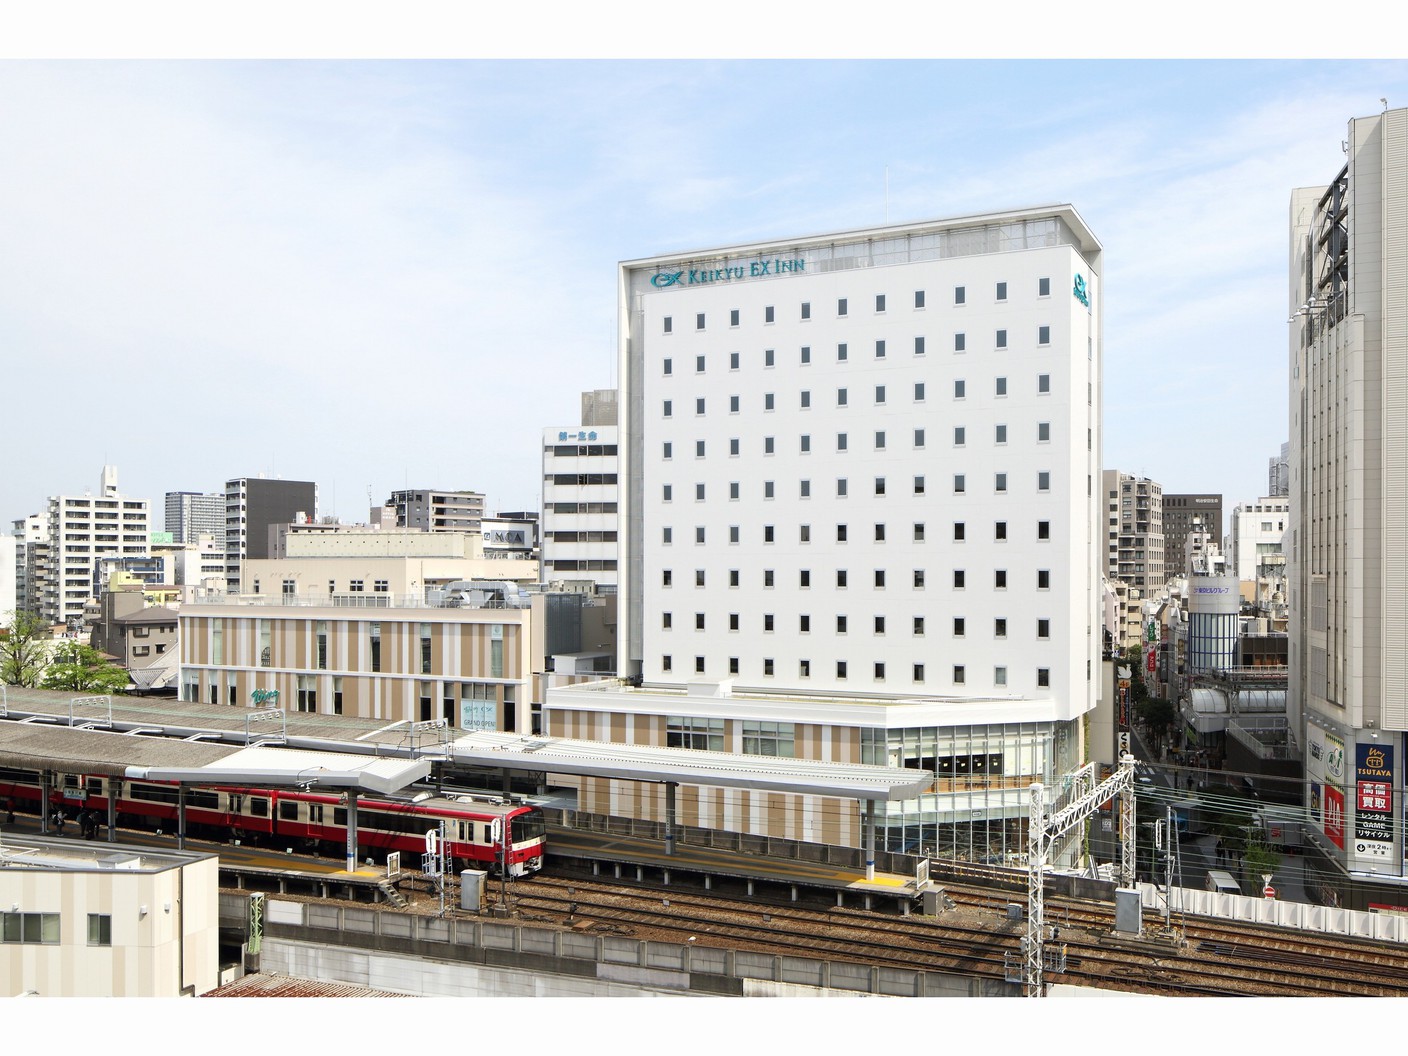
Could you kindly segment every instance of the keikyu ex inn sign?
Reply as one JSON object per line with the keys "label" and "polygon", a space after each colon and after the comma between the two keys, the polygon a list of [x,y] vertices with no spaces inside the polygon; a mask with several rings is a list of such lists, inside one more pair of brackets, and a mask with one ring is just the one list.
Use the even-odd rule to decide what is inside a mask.
{"label": "keikyu ex inn sign", "polygon": [[651,285],[659,289],[680,286],[725,283],[761,277],[805,272],[805,258],[772,258],[752,261],[742,265],[707,268],[693,268],[677,270],[663,269],[656,272],[650,279]]}

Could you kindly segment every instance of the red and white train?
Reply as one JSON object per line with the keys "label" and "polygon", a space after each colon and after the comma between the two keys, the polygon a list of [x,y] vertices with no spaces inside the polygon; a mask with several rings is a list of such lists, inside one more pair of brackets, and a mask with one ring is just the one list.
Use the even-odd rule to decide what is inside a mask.
{"label": "red and white train", "polygon": [[[426,833],[444,821],[447,852],[457,868],[480,868],[517,876],[537,872],[542,866],[545,841],[545,820],[540,808],[482,798],[444,796],[403,800],[361,795],[358,799],[356,823],[359,856],[371,851],[380,857],[394,850],[420,855],[426,849]],[[193,838],[236,839],[257,845],[291,846],[339,857],[346,849],[348,810],[339,794],[313,791],[215,786],[186,788],[186,833]],[[118,826],[176,831],[179,795],[175,784],[87,775],[61,775],[50,791],[49,811],[62,810],[71,818],[81,811],[94,811],[102,824],[107,820],[109,797],[115,796]],[[17,810],[38,813],[43,791],[38,772],[0,767],[0,796]]]}

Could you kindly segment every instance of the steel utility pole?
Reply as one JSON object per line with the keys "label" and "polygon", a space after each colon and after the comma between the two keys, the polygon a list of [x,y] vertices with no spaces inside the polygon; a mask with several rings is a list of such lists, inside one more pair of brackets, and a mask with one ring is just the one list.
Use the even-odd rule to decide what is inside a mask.
{"label": "steel utility pole", "polygon": [[1044,788],[1039,782],[1030,785],[1027,934],[1024,943],[1024,980],[1026,997],[1045,996],[1044,971],[1046,930],[1044,923],[1044,873],[1048,848],[1058,837],[1088,819],[1100,806],[1118,794],[1128,801],[1129,824],[1122,807],[1120,833],[1121,841],[1122,883],[1124,879],[1124,864],[1129,864],[1129,876],[1132,883],[1134,852],[1133,797],[1135,759],[1127,753],[1121,756],[1118,771],[1092,789],[1076,796],[1068,806],[1053,815],[1048,815]]}

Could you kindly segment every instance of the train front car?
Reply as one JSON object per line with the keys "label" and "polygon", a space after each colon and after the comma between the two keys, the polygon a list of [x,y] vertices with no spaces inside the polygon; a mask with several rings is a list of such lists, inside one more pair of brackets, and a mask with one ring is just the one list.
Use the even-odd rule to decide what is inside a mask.
{"label": "train front car", "polygon": [[511,875],[520,876],[535,873],[542,868],[546,834],[545,817],[539,807],[521,807],[508,813],[505,819],[507,826],[507,870]]}

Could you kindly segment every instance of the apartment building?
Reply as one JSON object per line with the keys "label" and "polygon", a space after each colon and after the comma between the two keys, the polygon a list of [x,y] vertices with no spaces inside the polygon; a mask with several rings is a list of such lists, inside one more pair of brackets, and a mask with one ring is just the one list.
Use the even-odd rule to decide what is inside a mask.
{"label": "apartment building", "polygon": [[394,491],[386,505],[396,507],[396,526],[436,532],[480,532],[485,510],[485,495],[477,492],[419,488]]}
{"label": "apartment building", "polygon": [[275,526],[289,524],[301,519],[316,520],[317,486],[312,482],[247,477],[228,480],[225,486],[225,524],[226,578],[229,591],[238,593],[243,589],[241,567],[246,560],[271,557],[271,529]]}
{"label": "apartment building", "polygon": [[46,588],[49,563],[49,544],[47,515],[36,513],[12,521],[15,543],[13,558],[15,608],[29,612],[39,612],[41,599]]}
{"label": "apartment building", "polygon": [[48,499],[45,513],[15,521],[16,534],[24,532],[16,556],[17,592],[27,609],[38,612],[45,621],[77,628],[83,624],[85,604],[101,592],[103,563],[149,559],[149,501],[120,494],[116,467],[104,466],[98,494],[52,496]]}
{"label": "apartment building", "polygon": [[1138,645],[1143,639],[1142,615],[1144,602],[1158,597],[1165,586],[1165,547],[1163,531],[1163,493],[1161,485],[1149,479],[1113,470],[1104,470],[1102,476],[1102,493],[1105,499],[1106,575],[1115,588],[1119,609],[1116,645],[1122,648]]}
{"label": "apartment building", "polygon": [[165,493],[165,530],[171,534],[173,542],[179,544],[196,543],[203,534],[215,540],[222,552],[225,547],[226,517],[226,497],[222,494],[206,494],[182,491]]}

